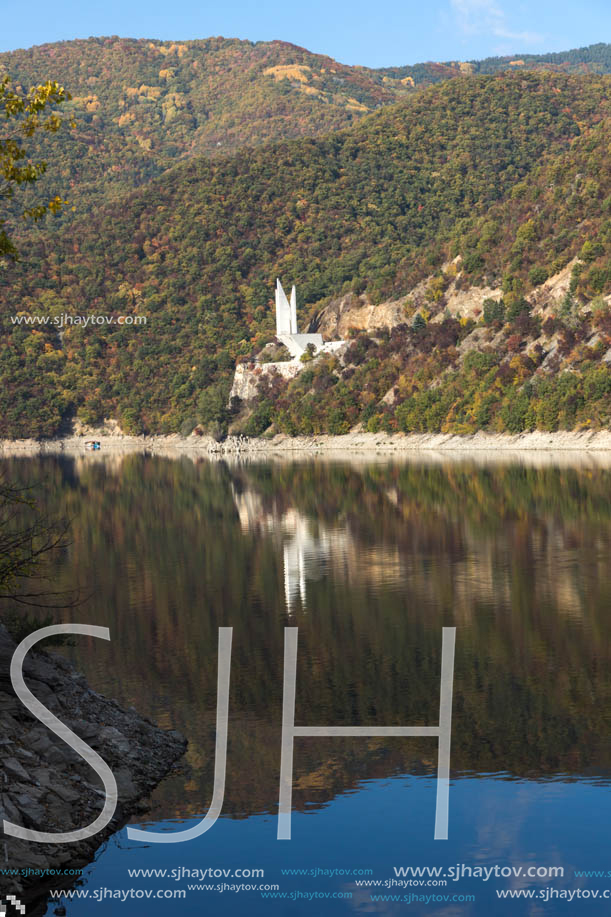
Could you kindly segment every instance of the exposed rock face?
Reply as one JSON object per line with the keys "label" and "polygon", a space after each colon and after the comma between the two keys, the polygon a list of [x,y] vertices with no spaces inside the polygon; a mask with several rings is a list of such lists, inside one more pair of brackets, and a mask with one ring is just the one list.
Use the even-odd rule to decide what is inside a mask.
{"label": "exposed rock face", "polygon": [[569,290],[572,270],[577,262],[575,257],[559,272],[546,280],[529,298],[537,311],[553,311],[560,303]]}
{"label": "exposed rock face", "polygon": [[306,364],[292,361],[288,362],[268,363],[246,363],[238,364],[235,371],[233,383],[229,398],[237,397],[246,402],[253,399],[257,394],[258,385],[262,376],[276,373],[287,379],[294,378],[305,368]]}
{"label": "exposed rock face", "polygon": [[[484,300],[489,299],[502,300],[503,293],[500,287],[462,285],[461,257],[457,256],[454,260],[443,265],[442,270],[447,282],[442,296],[437,300],[430,300],[426,293],[434,279],[434,274],[422,280],[403,297],[375,305],[370,302],[366,294],[358,295],[351,293],[333,300],[315,316],[309,330],[320,332],[326,340],[349,337],[350,329],[365,331],[375,336],[376,331],[392,328],[403,323],[411,324],[417,312],[424,313],[431,322],[441,322],[448,314],[457,318],[479,320],[482,316]],[[571,272],[578,259],[573,259],[560,272],[549,278],[539,287],[527,294],[527,298],[536,312],[545,315],[555,311],[568,291],[571,278]],[[611,295],[606,300],[611,302]]]}
{"label": "exposed rock face", "polygon": [[315,317],[309,329],[320,332],[325,340],[331,340],[337,338],[345,339],[349,334],[350,329],[362,330],[372,332],[385,328],[389,329],[407,321],[404,307],[406,298],[375,305],[370,302],[366,295],[359,296],[351,293],[333,301]]}
{"label": "exposed rock face", "polygon": [[[485,286],[481,287],[473,286],[466,290],[457,290],[455,283],[452,283],[446,293],[445,302],[445,309],[452,317],[477,319],[482,315],[484,301],[489,298],[499,301],[502,297],[502,289]],[[444,318],[442,313],[438,318]]]}
{"label": "exposed rock face", "polygon": [[[187,742],[180,734],[161,730],[132,710],[126,712],[117,703],[92,691],[84,678],[63,657],[32,651],[25,659],[24,674],[28,687],[40,701],[99,754],[112,769],[118,784],[119,800],[113,820],[104,832],[81,842],[57,845],[27,842],[7,835],[0,836],[0,897],[12,892],[31,900],[51,885],[70,887],[70,878],[43,878],[42,871],[67,869],[85,865],[104,839],[120,827],[139,807],[140,800],[147,796],[184,753]],[[90,824],[102,810],[104,797],[101,781],[85,761],[29,713],[13,692],[8,672],[16,644],[0,624],[0,818],[39,831],[57,832],[73,830]],[[7,876],[8,869],[21,870],[21,875]],[[28,868],[39,873],[27,876],[22,873]]]}

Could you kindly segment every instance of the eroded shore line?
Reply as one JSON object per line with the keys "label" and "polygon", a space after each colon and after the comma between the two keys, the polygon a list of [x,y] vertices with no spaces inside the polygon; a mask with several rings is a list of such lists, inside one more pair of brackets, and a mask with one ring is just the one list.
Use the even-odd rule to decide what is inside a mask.
{"label": "eroded shore line", "polygon": [[531,432],[516,434],[491,434],[482,432],[466,435],[425,433],[421,434],[397,434],[354,432],[336,436],[327,434],[293,437],[280,434],[270,438],[251,438],[230,436],[219,443],[211,437],[192,435],[184,438],[178,435],[131,436],[92,431],[89,435],[73,436],[52,440],[0,440],[0,457],[51,454],[81,455],[87,453],[86,440],[95,438],[100,444],[100,453],[134,451],[162,454],[182,454],[207,456],[232,455],[296,455],[346,453],[391,453],[396,455],[417,453],[576,452],[611,453],[611,431],[555,432]]}

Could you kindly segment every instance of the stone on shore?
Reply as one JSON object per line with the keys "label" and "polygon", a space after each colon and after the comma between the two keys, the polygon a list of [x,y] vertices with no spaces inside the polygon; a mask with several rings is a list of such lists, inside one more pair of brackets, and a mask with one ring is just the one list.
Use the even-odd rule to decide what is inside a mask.
{"label": "stone on shore", "polygon": [[[91,690],[83,676],[62,656],[32,651],[25,659],[24,674],[28,687],[55,715],[97,752],[112,769],[118,784],[119,798],[114,818],[103,832],[84,841],[61,845],[31,843],[3,834],[0,840],[0,898],[10,893],[32,898],[49,886],[70,887],[71,880],[44,880],[41,871],[85,866],[102,842],[140,809],[141,803],[185,752],[186,740],[177,732],[161,730],[148,720]],[[0,625],[0,818],[38,831],[63,832],[86,826],[95,819],[103,807],[104,791],[98,775],[70,748],[32,716],[15,695],[10,682],[9,670],[15,644],[4,626]],[[12,870],[37,870],[38,874],[8,876],[7,871]]]}

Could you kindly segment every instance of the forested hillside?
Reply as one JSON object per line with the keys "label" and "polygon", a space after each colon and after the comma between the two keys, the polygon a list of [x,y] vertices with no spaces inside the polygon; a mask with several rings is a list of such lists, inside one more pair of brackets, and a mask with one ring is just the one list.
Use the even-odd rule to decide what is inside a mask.
{"label": "forested hillside", "polygon": [[[253,42],[221,38],[187,41],[132,40],[114,36],[56,43],[0,54],[0,70],[26,88],[47,78],[56,80],[71,92],[74,100],[66,107],[75,122],[75,129],[35,140],[33,150],[55,164],[43,192],[70,198],[71,206],[61,224],[79,214],[153,178],[182,159],[198,156],[225,156],[243,148],[291,138],[323,135],[350,125],[374,110],[405,98],[417,88],[464,75],[526,69],[603,73],[611,72],[611,45],[601,44],[557,54],[497,58],[467,62],[426,63],[375,70],[358,66],[348,66],[283,41]],[[30,189],[26,196],[28,204],[35,202],[40,189]]]}
{"label": "forested hillside", "polygon": [[[0,436],[54,435],[73,414],[91,424],[114,415],[127,431],[172,432],[200,423],[227,423],[226,399],[236,359],[249,356],[273,336],[272,293],[276,275],[298,285],[301,322],[339,294],[366,294],[374,303],[406,294],[427,276],[427,311],[406,304],[406,323],[377,339],[358,337],[344,364],[320,359],[293,383],[289,411],[285,382],[261,394],[249,432],[261,433],[271,423],[289,432],[342,431],[361,421],[373,429],[514,429],[523,425],[603,425],[609,422],[608,367],[601,362],[609,332],[608,305],[600,298],[611,289],[609,266],[609,77],[514,72],[489,77],[463,77],[431,87],[324,138],[284,142],[229,157],[201,158],[178,166],[143,188],[97,210],[51,242],[45,229],[28,235],[25,262],[11,270],[5,296],[0,375]],[[548,337],[561,338],[566,357],[592,337],[579,310],[597,296],[598,339],[568,368],[578,389],[570,412],[529,414],[524,385],[538,374],[546,356],[543,340],[536,356],[526,352],[540,337],[542,320],[532,315],[527,296],[578,255],[564,307]],[[504,301],[478,318],[443,315],[444,295],[451,278],[442,265],[461,255],[460,285],[483,284],[502,287]],[[89,313],[147,316],[142,326],[36,327],[13,324],[9,316],[19,310],[31,316]],[[566,386],[564,363],[541,369],[542,384]],[[479,322],[483,337],[468,358],[459,348]],[[579,411],[596,400],[598,407],[588,418]],[[509,418],[507,405],[520,403],[520,411]],[[497,400],[479,403],[496,390]]]}
{"label": "forested hillside", "polygon": [[594,73],[603,74],[611,72],[611,45],[603,43],[593,45],[568,51],[543,54],[519,54],[501,57],[493,57],[479,60],[438,63],[432,62],[421,64],[385,68],[375,71],[384,78],[406,80],[412,79],[415,86],[426,85],[444,80],[460,74],[493,74],[508,70],[544,70],[571,73]]}
{"label": "forested hillside", "polygon": [[400,79],[384,81],[363,68],[348,67],[285,42],[252,42],[212,37],[203,41],[167,42],[110,37],[58,43],[0,55],[0,72],[6,70],[14,81],[26,87],[51,77],[70,90],[74,99],[66,108],[75,119],[76,127],[53,138],[44,138],[35,148],[56,164],[52,181],[54,193],[71,196],[71,204],[86,213],[93,197],[98,202],[142,183],[183,159],[200,155],[226,155],[246,146],[256,146],[280,139],[323,134],[351,124],[355,119],[411,91]]}

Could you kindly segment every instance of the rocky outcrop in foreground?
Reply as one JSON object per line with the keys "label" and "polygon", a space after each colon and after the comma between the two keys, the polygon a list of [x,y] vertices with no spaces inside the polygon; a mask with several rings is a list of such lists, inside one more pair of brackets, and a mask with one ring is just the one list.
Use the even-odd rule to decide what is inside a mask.
{"label": "rocky outcrop in foreground", "polygon": [[[112,769],[118,785],[119,799],[114,818],[103,832],[84,841],[58,845],[31,843],[0,833],[0,898],[9,893],[24,894],[30,900],[49,886],[70,887],[70,879],[44,877],[44,870],[63,870],[85,865],[103,841],[141,807],[140,801],[148,795],[184,753],[187,741],[178,733],[163,731],[131,709],[127,711],[89,688],[85,679],[62,656],[32,651],[25,659],[24,674],[28,687],[40,701],[99,754]],[[105,800],[101,781],[85,761],[29,713],[14,694],[8,675],[15,644],[4,627],[0,625],[0,824],[4,819],[31,829],[50,832],[70,831],[90,824],[101,811]],[[9,869],[20,870],[20,875],[8,876]],[[27,868],[33,871],[30,876],[23,876]]]}

